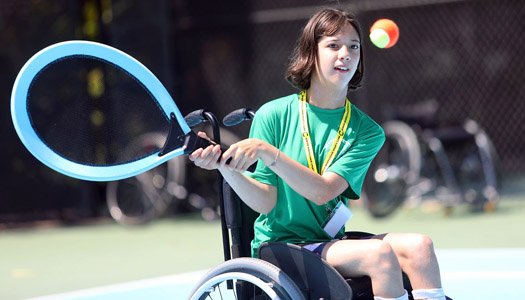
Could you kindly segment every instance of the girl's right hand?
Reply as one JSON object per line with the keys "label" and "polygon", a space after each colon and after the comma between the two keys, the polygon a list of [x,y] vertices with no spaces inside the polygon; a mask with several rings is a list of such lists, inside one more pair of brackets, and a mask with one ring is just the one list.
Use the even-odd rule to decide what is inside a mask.
{"label": "girl's right hand", "polygon": [[[191,153],[189,156],[190,161],[194,162],[195,165],[204,169],[211,170],[219,168],[219,160],[221,153],[220,145],[211,145],[203,149],[204,148],[200,148]],[[203,137],[201,138],[209,139],[204,132],[198,132],[198,136]]]}

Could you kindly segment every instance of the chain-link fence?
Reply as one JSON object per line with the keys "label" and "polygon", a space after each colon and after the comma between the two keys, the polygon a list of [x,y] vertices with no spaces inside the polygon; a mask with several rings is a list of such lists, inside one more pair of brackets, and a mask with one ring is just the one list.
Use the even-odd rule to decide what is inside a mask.
{"label": "chain-link fence", "polygon": [[[366,78],[364,87],[351,96],[353,102],[381,121],[387,119],[386,108],[415,105],[430,100],[435,101],[439,107],[436,117],[439,123],[456,122],[471,118],[479,122],[492,138],[501,160],[501,169],[505,174],[525,171],[523,128],[525,101],[525,63],[521,58],[525,45],[521,36],[525,26],[525,4],[519,0],[486,1],[392,0],[370,1],[342,1],[339,5],[353,11],[361,22],[364,35]],[[211,98],[219,105],[219,114],[223,114],[232,109],[244,106],[256,108],[268,100],[292,92],[293,88],[283,80],[285,67],[300,30],[311,13],[317,9],[319,1],[309,1],[298,8],[297,1],[252,1],[248,21],[249,29],[246,35],[250,40],[236,41],[242,45],[230,52],[229,63],[220,68],[206,69],[214,74],[207,77],[216,84],[209,84]],[[397,45],[389,49],[379,49],[372,45],[367,37],[370,26],[378,18],[390,18],[396,21],[400,28],[401,36]],[[239,56],[236,51],[249,51],[249,55]],[[236,72],[240,64],[245,72]]]}

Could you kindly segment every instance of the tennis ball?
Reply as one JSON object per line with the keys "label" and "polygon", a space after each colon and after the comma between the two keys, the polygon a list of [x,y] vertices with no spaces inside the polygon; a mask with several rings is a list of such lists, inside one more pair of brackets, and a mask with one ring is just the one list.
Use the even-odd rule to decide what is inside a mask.
{"label": "tennis ball", "polygon": [[370,34],[369,36],[372,43],[379,48],[389,48],[395,45],[399,38],[399,29],[395,22],[389,19],[379,19],[374,23],[370,29]]}

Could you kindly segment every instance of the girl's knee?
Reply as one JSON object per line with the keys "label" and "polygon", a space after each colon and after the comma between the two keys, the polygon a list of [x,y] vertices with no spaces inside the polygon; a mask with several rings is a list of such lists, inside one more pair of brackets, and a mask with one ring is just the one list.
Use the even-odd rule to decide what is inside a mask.
{"label": "girl's knee", "polygon": [[437,264],[437,259],[434,251],[434,247],[432,239],[426,235],[418,235],[413,237],[412,246],[409,250],[407,254],[407,267],[419,269],[419,268],[423,267]]}
{"label": "girl's knee", "polygon": [[434,247],[432,239],[427,235],[425,235],[421,234],[414,238],[414,246],[412,250],[414,256],[419,257],[426,257],[433,256],[434,254]]}
{"label": "girl's knee", "polygon": [[395,253],[393,249],[390,244],[384,241],[379,240],[375,243],[374,248],[370,253],[370,257],[373,258],[371,262],[378,272],[395,273],[401,273],[401,268],[399,262]]}

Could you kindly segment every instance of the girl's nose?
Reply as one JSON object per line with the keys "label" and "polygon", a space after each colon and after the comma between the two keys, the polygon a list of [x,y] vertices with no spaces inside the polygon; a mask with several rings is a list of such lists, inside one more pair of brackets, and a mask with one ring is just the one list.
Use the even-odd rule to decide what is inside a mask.
{"label": "girl's nose", "polygon": [[340,53],[339,56],[340,60],[345,61],[349,61],[350,59],[350,54],[346,46],[345,46],[340,49]]}

